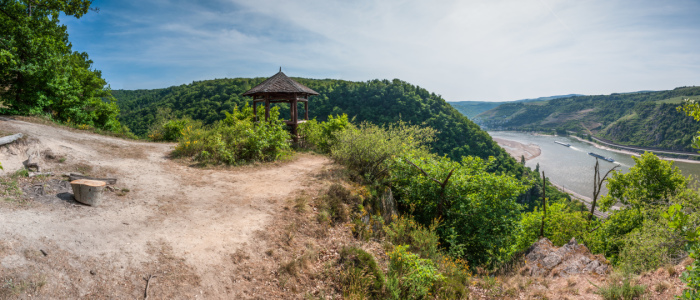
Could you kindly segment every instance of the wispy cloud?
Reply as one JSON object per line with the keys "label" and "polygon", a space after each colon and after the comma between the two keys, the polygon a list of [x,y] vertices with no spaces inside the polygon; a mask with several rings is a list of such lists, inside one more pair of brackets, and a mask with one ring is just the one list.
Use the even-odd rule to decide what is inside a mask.
{"label": "wispy cloud", "polygon": [[262,0],[190,1],[178,0],[128,1],[95,1],[102,11],[79,20],[66,20],[75,48],[89,53],[114,88],[156,88],[210,78],[271,76],[281,64],[290,76],[359,80],[382,78],[398,78],[425,87],[449,100],[507,100],[570,93],[594,94],[665,88],[697,84],[700,72],[700,6],[697,2],[607,1],[517,0],[441,1],[394,0],[382,1],[300,0],[296,1]]}

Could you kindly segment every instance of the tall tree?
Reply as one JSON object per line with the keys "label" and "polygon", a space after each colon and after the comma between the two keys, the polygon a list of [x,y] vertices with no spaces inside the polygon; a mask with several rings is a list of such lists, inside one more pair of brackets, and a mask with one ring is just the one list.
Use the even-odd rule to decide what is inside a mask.
{"label": "tall tree", "polygon": [[673,162],[662,160],[652,153],[646,152],[639,157],[632,157],[635,161],[634,166],[630,168],[628,173],[624,174],[617,170],[612,172],[612,177],[608,179],[607,187],[609,191],[607,195],[601,198],[600,205],[602,211],[606,211],[617,202],[619,202],[632,208],[648,208],[660,206],[668,206],[672,197],[683,191],[688,185],[688,181],[677,167],[673,166]]}
{"label": "tall tree", "polygon": [[50,114],[55,119],[115,130],[120,127],[116,118],[118,111],[105,80],[101,78],[101,72],[92,68],[92,62],[86,53],[73,52],[71,44],[68,39],[67,28],[59,22],[59,15],[71,16],[79,19],[90,10],[91,0],[0,0],[0,98],[3,103],[0,112],[12,114]]}

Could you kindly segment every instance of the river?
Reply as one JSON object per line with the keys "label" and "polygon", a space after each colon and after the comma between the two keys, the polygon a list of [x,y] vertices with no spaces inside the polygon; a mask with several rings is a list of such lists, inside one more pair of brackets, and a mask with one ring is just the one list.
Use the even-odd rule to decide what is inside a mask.
{"label": "river", "polygon": [[[627,172],[634,162],[630,155],[596,148],[596,147],[588,143],[580,141],[574,138],[542,135],[535,135],[528,133],[504,131],[490,131],[489,134],[494,137],[519,142],[523,144],[537,144],[541,150],[541,155],[527,161],[526,165],[533,169],[539,164],[540,168],[552,182],[584,196],[591,197],[593,189],[593,177],[595,158],[587,153],[592,152],[615,159],[615,164],[600,159],[601,176],[616,164],[620,165],[620,170]],[[673,162],[682,171],[685,176],[692,175],[697,178],[700,173],[700,164],[681,162]],[[554,141],[569,143],[571,147],[560,145]],[[601,195],[605,195],[608,190],[604,188]]]}

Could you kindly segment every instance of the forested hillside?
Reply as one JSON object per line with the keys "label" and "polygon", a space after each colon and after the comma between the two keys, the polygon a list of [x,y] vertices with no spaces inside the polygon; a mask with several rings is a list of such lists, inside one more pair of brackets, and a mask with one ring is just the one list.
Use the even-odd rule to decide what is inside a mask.
{"label": "forested hillside", "polygon": [[570,94],[568,95],[552,96],[546,97],[542,97],[534,99],[527,99],[512,101],[495,102],[479,101],[465,101],[447,102],[451,105],[461,113],[468,117],[470,120],[474,120],[476,116],[484,112],[492,109],[497,107],[502,104],[518,102],[526,102],[541,101],[569,97],[580,96],[576,94]]}
{"label": "forested hillside", "polygon": [[682,87],[667,91],[571,97],[540,102],[522,103],[507,103],[479,115],[478,121],[483,127],[496,130],[571,131],[598,136],[620,144],[662,148],[675,150],[694,151],[691,146],[693,134],[700,130],[700,124],[676,110],[684,98],[700,99],[700,87]]}
{"label": "forested hillside", "polygon": [[[328,116],[345,113],[356,122],[367,121],[377,124],[387,124],[402,120],[414,124],[430,126],[438,130],[437,141],[430,146],[440,155],[446,155],[460,161],[462,156],[473,155],[483,158],[496,157],[498,162],[495,168],[500,171],[508,170],[517,173],[522,173],[522,166],[518,164],[483,131],[475,124],[462,115],[439,96],[424,89],[399,80],[373,80],[365,82],[354,82],[328,79],[318,80],[294,78],[299,82],[317,91],[321,95],[311,97],[309,107],[310,118],[316,118],[321,121],[326,120]],[[250,98],[239,96],[244,92],[262,82],[264,78],[247,79],[242,77],[234,79],[220,79],[196,82],[191,84],[153,90],[112,91],[121,110],[120,121],[127,126],[137,135],[144,136],[160,114],[168,114],[174,118],[188,117],[209,124],[225,118],[225,112],[231,112],[236,105],[242,106],[246,103],[251,103]],[[281,115],[286,118],[289,114],[289,107],[281,104]]]}

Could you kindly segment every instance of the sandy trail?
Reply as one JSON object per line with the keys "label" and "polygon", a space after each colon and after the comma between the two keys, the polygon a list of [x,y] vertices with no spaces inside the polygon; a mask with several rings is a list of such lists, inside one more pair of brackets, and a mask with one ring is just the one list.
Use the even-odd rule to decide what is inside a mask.
{"label": "sandy trail", "polygon": [[526,145],[518,142],[499,138],[491,137],[497,144],[505,149],[510,155],[518,160],[523,156],[528,160],[532,159],[540,155],[541,151],[540,147],[535,144],[530,144]]}
{"label": "sandy trail", "polygon": [[[29,205],[16,205],[12,202],[0,203],[0,277],[10,274],[36,274],[61,280],[43,280],[56,292],[48,297],[82,297],[104,293],[127,297],[135,296],[142,282],[139,274],[155,267],[152,263],[174,258],[169,264],[189,277],[173,278],[173,285],[209,286],[220,293],[209,293],[210,298],[225,298],[223,290],[209,272],[224,272],[232,253],[246,246],[279,210],[280,203],[296,192],[306,189],[315,175],[331,163],[324,156],[300,155],[290,162],[216,170],[194,168],[169,159],[168,154],[175,145],[131,141],[26,122],[7,119],[0,121],[0,130],[13,133],[21,132],[29,137],[21,143],[0,149],[0,161],[8,174],[21,168],[27,150],[39,152],[49,149],[58,157],[65,157],[65,162],[42,160],[41,165],[58,173],[75,171],[81,167],[91,169],[92,175],[118,177],[117,188],[126,188],[130,191],[123,197],[109,192],[100,207],[90,207],[59,199],[51,204],[28,200]],[[43,261],[41,255],[35,255],[38,248],[51,253],[51,260]],[[190,294],[175,293],[179,297],[190,298],[200,291]],[[106,282],[113,282],[115,287],[104,287]],[[94,275],[94,269],[102,270],[98,276]],[[160,263],[156,268],[169,263]]]}

